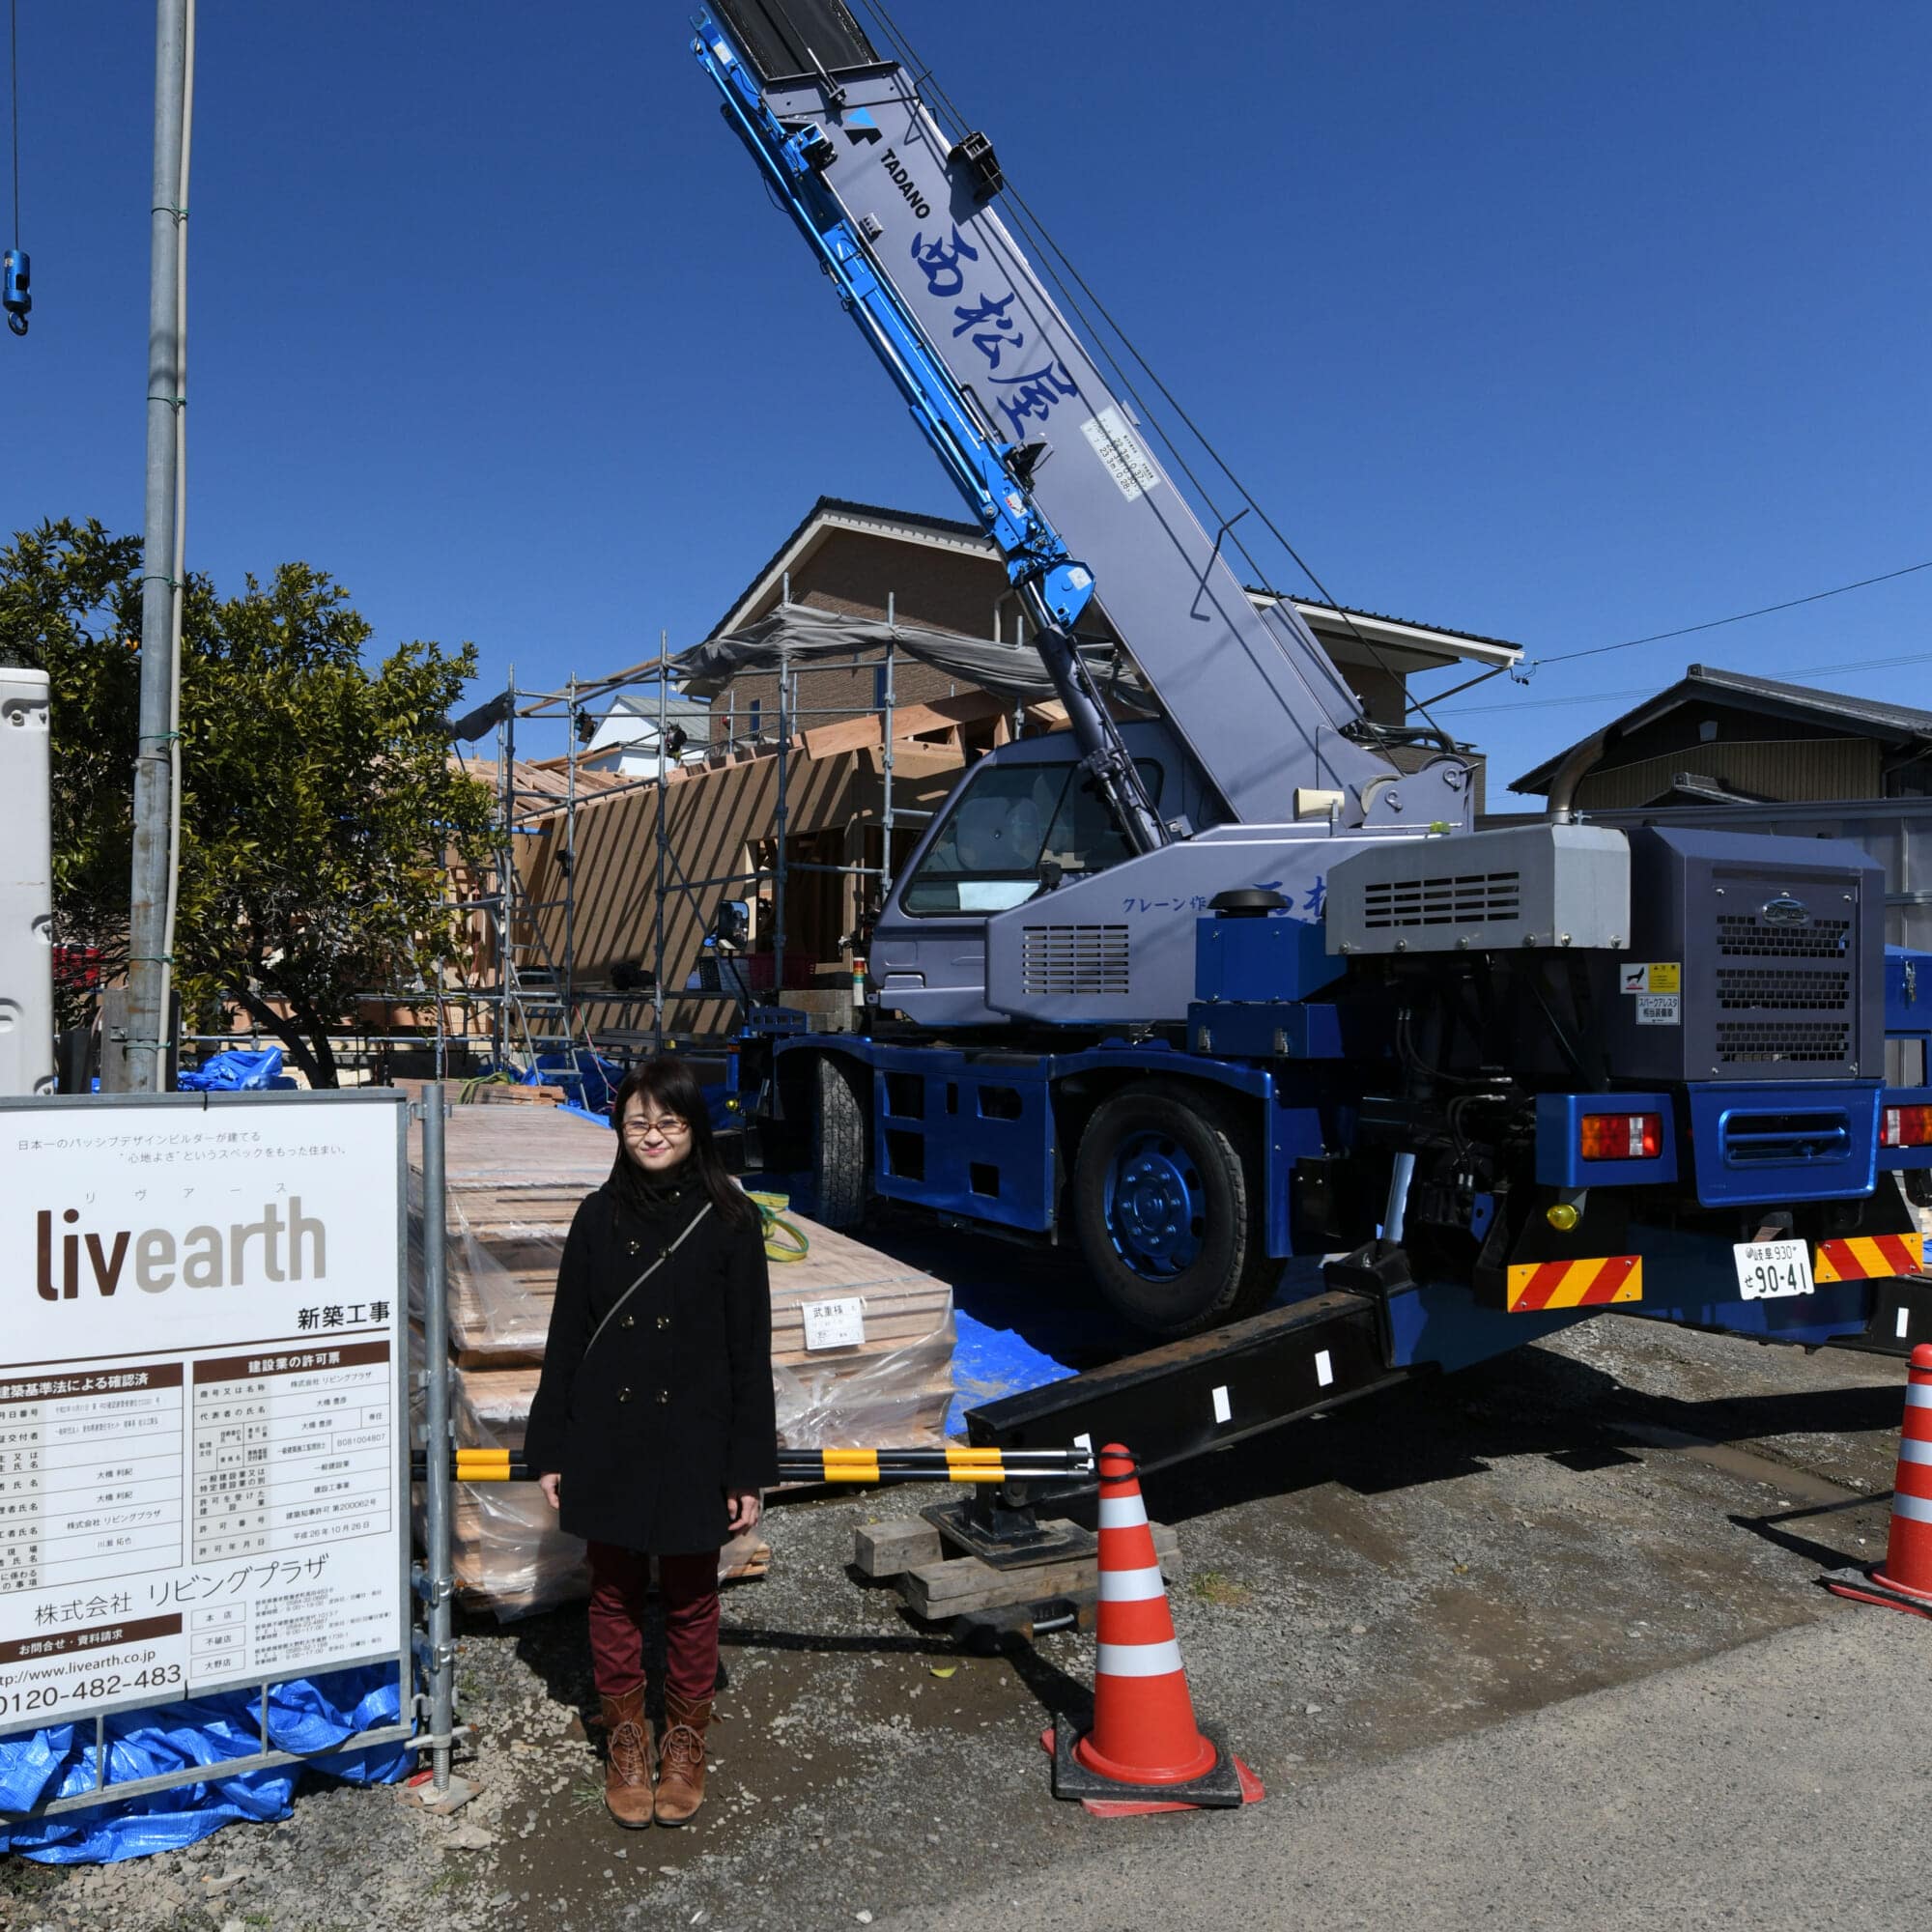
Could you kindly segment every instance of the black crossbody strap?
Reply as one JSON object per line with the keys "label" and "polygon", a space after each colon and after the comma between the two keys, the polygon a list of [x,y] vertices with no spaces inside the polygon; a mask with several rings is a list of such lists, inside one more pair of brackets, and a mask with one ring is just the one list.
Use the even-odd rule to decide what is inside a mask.
{"label": "black crossbody strap", "polygon": [[637,1291],[670,1258],[712,1210],[713,1203],[707,1201],[672,1242],[658,1256],[629,1287],[598,1324],[584,1350],[585,1359],[605,1329]]}

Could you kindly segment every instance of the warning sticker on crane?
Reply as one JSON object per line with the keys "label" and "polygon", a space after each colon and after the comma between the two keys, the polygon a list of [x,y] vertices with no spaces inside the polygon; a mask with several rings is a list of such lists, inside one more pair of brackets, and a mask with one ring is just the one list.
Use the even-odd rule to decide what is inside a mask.
{"label": "warning sticker on crane", "polygon": [[1620,969],[1620,991],[1626,995],[1677,995],[1681,993],[1681,962],[1673,961],[1625,963]]}
{"label": "warning sticker on crane", "polygon": [[1161,480],[1146,451],[1136,438],[1119,409],[1110,406],[1082,425],[1082,432],[1127,500],[1132,502]]}

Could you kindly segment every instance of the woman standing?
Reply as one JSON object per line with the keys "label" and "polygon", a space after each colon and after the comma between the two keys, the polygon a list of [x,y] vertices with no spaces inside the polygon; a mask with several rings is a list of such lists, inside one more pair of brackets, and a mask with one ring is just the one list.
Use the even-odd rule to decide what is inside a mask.
{"label": "woman standing", "polygon": [[[592,1667],[608,1735],[606,1806],[622,1826],[683,1825],[703,1802],[705,1736],[719,1666],[718,1548],[760,1520],[760,1490],[778,1480],[768,1277],[758,1214],[723,1165],[696,1079],[684,1063],[661,1058],[636,1066],[619,1088],[613,1111],[620,1142],[611,1178],[578,1208],[562,1259],[539,1388],[528,1420],[525,1452],[565,1531],[587,1540],[593,1586],[588,1611]],[[647,1726],[641,1629],[650,1556],[656,1555],[667,1629],[666,1727],[655,1754]]]}

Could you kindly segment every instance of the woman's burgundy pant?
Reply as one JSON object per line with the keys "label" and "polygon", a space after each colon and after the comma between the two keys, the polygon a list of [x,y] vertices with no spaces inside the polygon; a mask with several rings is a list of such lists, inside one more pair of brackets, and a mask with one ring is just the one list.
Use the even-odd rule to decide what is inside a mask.
{"label": "woman's burgundy pant", "polygon": [[[660,1592],[667,1631],[667,1689],[688,1704],[709,1701],[716,1686],[719,1653],[718,1550],[658,1555]],[[593,1586],[589,1604],[589,1636],[595,1688],[600,1695],[619,1696],[636,1690],[644,1680],[642,1634],[650,1557],[614,1545],[592,1542],[588,1546]]]}

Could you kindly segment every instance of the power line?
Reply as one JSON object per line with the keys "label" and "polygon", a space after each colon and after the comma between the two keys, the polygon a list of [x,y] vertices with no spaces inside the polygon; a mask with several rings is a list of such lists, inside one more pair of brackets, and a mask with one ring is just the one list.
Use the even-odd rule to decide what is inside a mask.
{"label": "power line", "polygon": [[[1466,715],[1577,705],[1651,696],[1656,688],[1647,686],[1549,697],[1524,699],[1512,703],[1448,707],[1444,715]],[[1877,659],[1792,668],[1785,675],[1798,676],[1828,673],[1842,676],[1932,662],[1932,652],[1919,652]]]}
{"label": "power line", "polygon": [[1715,629],[1823,600],[1932,568],[1932,558],[1922,562],[1817,592],[1712,620],[1619,642],[1534,660],[1537,666],[1573,661]]}

